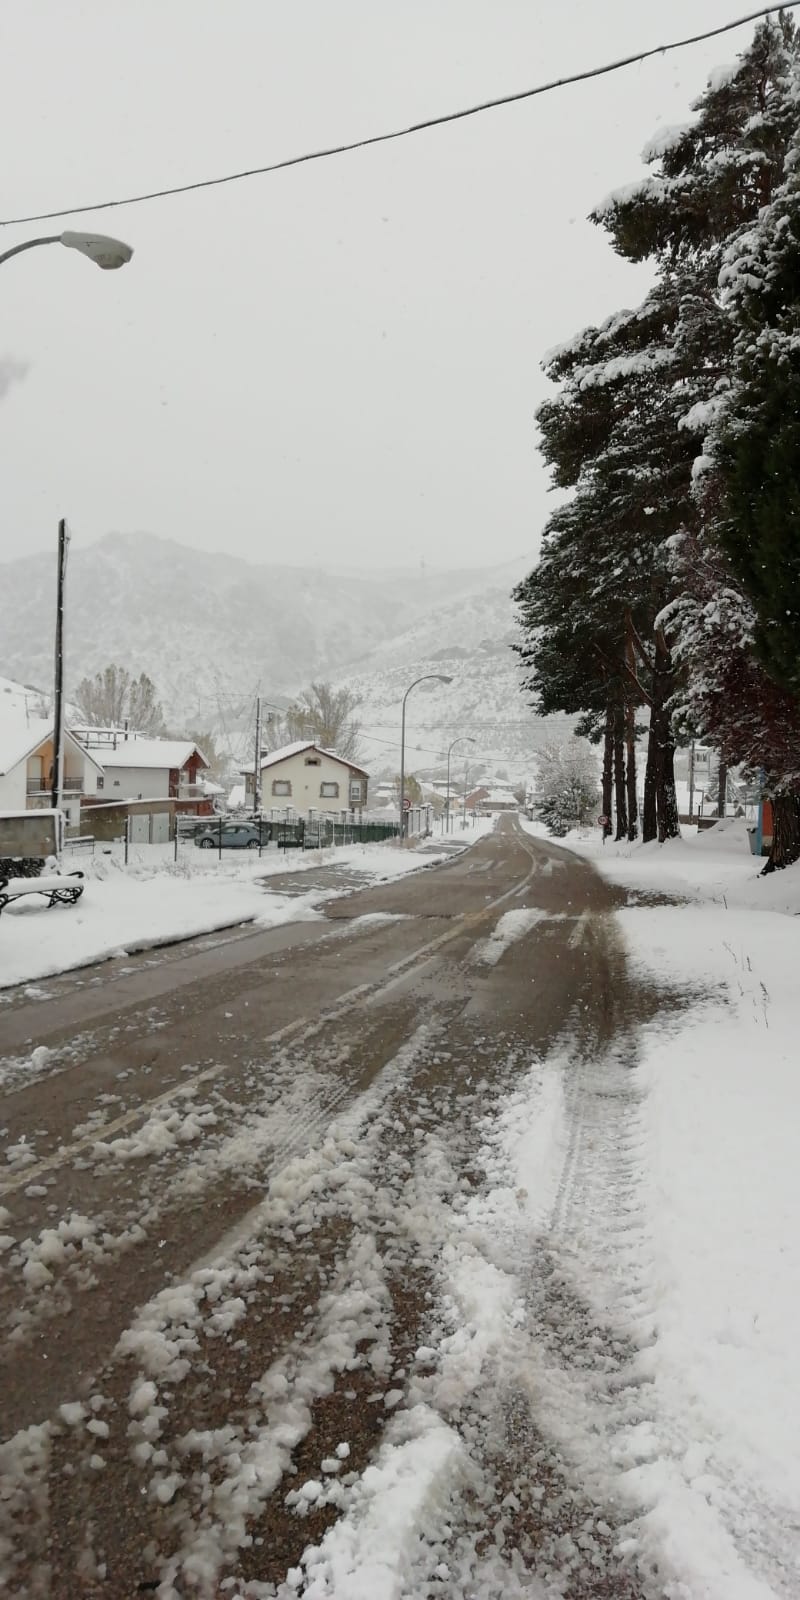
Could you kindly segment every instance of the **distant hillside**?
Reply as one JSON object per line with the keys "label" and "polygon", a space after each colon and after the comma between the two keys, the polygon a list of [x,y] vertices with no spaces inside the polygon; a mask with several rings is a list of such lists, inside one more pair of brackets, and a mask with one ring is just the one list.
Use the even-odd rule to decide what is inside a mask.
{"label": "distant hillside", "polygon": [[[453,686],[421,685],[409,702],[409,734],[430,751],[430,760],[457,735],[470,734],[484,751],[517,771],[529,766],[531,749],[551,730],[531,715],[519,690],[516,658],[510,647],[515,625],[510,590],[530,565],[527,561],[478,571],[353,573],[255,564],[146,535],[111,534],[95,545],[71,550],[67,582],[66,675],[68,693],[84,677],[114,661],[153,678],[170,724],[214,730],[232,748],[249,730],[255,691],[280,704],[315,677],[351,685],[363,697],[364,751],[373,767],[396,762],[401,696],[413,678],[429,670],[453,676]],[[55,556],[37,555],[0,565],[0,583],[4,599],[0,673],[46,686],[52,681],[52,637],[46,621],[54,613]]]}

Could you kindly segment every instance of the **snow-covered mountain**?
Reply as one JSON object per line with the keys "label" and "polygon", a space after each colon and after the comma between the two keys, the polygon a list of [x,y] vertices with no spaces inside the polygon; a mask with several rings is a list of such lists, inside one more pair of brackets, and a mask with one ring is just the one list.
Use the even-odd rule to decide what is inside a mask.
{"label": "snow-covered mountain", "polygon": [[[71,550],[67,581],[66,674],[67,690],[113,661],[153,678],[170,724],[216,731],[224,745],[248,725],[255,692],[280,704],[316,677],[351,686],[361,695],[365,755],[372,767],[396,763],[401,698],[412,679],[430,671],[452,676],[452,686],[421,684],[408,704],[408,742],[413,766],[431,765],[454,737],[474,736],[477,750],[517,773],[529,767],[530,751],[552,729],[532,716],[519,689],[516,657],[510,647],[516,628],[510,590],[531,564],[528,560],[488,569],[445,572],[423,569],[358,575],[348,572],[251,563],[146,535],[111,534],[96,544]],[[3,612],[0,670],[11,677],[46,686],[52,681],[52,639],[49,621],[55,609],[55,557],[39,554],[0,565]]]}

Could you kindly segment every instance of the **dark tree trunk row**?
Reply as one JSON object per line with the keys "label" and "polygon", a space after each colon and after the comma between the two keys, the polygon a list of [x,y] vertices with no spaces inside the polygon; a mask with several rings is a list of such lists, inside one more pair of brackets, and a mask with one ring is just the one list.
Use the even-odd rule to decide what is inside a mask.
{"label": "dark tree trunk row", "polygon": [[638,837],[638,815],[635,718],[635,706],[632,701],[623,704],[611,702],[607,707],[605,720],[601,796],[604,840],[613,834],[616,842],[623,839],[634,840]]}

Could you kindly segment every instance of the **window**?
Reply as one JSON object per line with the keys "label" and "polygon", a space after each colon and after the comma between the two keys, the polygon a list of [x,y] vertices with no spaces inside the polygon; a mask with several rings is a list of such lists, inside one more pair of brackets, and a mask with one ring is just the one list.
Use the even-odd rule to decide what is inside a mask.
{"label": "window", "polygon": [[96,782],[96,789],[99,791],[104,789],[104,776],[98,776]]}
{"label": "window", "polygon": [[351,780],[350,784],[349,795],[351,804],[362,804],[362,788],[360,780]]}
{"label": "window", "polygon": [[274,779],[272,783],[272,792],[273,796],[291,796],[292,791],[291,780]]}
{"label": "window", "polygon": [[320,785],[320,793],[321,797],[334,798],[339,798],[339,783],[334,781],[323,781]]}
{"label": "window", "polygon": [[321,766],[321,758],[314,756],[307,756],[305,759],[305,766]]}

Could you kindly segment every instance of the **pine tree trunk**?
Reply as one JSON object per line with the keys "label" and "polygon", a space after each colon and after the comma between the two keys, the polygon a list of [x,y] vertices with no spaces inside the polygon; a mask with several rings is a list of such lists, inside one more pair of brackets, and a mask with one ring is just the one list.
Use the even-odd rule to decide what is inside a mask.
{"label": "pine tree trunk", "polygon": [[618,706],[614,711],[613,744],[613,759],[616,823],[615,842],[626,837],[628,829],[624,740],[624,715],[622,707]]}
{"label": "pine tree trunk", "polygon": [[664,842],[668,839],[680,837],[680,821],[675,784],[674,767],[675,744],[669,714],[664,712],[664,728],[662,736],[662,761],[657,794],[658,834],[659,842]]}
{"label": "pine tree trunk", "polygon": [[726,763],[720,760],[718,776],[718,802],[717,813],[719,819],[726,815],[727,775],[728,768]]}
{"label": "pine tree trunk", "polygon": [[631,684],[636,680],[636,656],[633,632],[633,619],[629,608],[625,615],[625,661],[628,678],[625,705],[626,781],[628,822],[627,836],[631,842],[638,837],[638,804],[636,788],[635,705],[631,693]]}
{"label": "pine tree trunk", "polygon": [[681,836],[674,775],[674,761],[675,743],[668,703],[674,689],[674,674],[671,654],[662,631],[657,629],[655,644],[655,661],[653,677],[653,700],[651,714],[651,736],[656,738],[656,793],[657,839],[662,843],[668,839]]}
{"label": "pine tree trunk", "polygon": [[625,713],[626,775],[627,807],[627,838],[633,842],[638,836],[638,804],[636,783],[637,779],[635,739],[635,708],[630,701],[626,704]]}
{"label": "pine tree trunk", "polygon": [[642,827],[642,838],[644,843],[651,842],[658,837],[657,805],[658,771],[660,756],[654,711],[651,709],[644,784]]}
{"label": "pine tree trunk", "polygon": [[611,832],[613,769],[613,716],[610,706],[606,713],[602,778],[602,813],[605,820],[603,826],[603,840],[610,836]]}
{"label": "pine tree trunk", "polygon": [[763,875],[792,864],[800,859],[800,795],[784,791],[778,791],[772,797],[773,817],[773,838],[769,856],[762,872]]}

